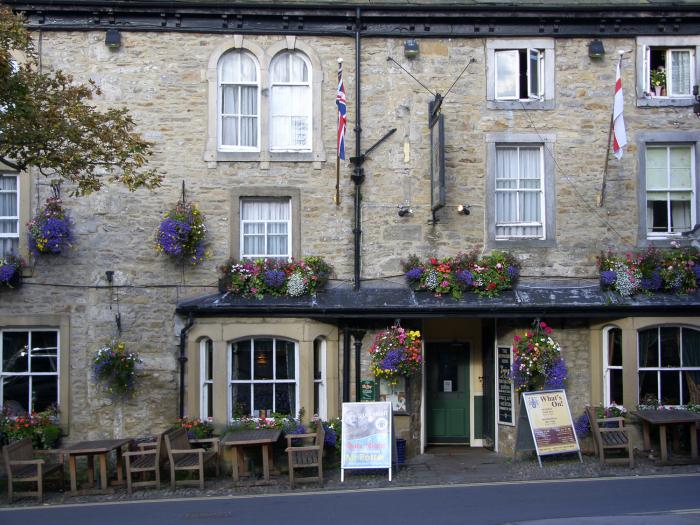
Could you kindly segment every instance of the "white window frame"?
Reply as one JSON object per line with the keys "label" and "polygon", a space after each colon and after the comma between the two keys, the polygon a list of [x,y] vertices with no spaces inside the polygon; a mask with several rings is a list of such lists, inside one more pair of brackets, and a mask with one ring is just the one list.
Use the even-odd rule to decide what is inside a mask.
{"label": "white window frame", "polygon": [[[544,50],[540,49],[525,47],[527,48],[509,49],[500,49],[495,51],[495,61],[496,65],[495,72],[495,100],[522,100],[526,101],[532,99],[542,100],[544,93]],[[516,91],[515,96],[498,96],[499,84],[498,65],[499,57],[515,53],[517,66],[515,85]],[[520,88],[520,54],[523,50],[526,56],[527,72],[526,85],[527,83],[527,97],[521,97]],[[531,89],[533,77],[532,60],[533,52],[536,60],[536,68],[537,90],[536,92]]]}
{"label": "white window frame", "polygon": [[[0,216],[0,219],[5,220],[12,220],[16,221],[16,233],[6,233],[0,232],[0,239],[11,239],[16,240],[14,248],[10,251],[19,256],[20,248],[20,226],[21,202],[20,197],[22,189],[21,186],[21,179],[19,175],[10,173],[4,173],[0,172],[0,177],[15,178],[16,180],[16,190],[0,190],[0,194],[8,194],[15,193],[17,215],[11,216]],[[9,254],[2,253],[0,250],[0,257]]]}
{"label": "white window frame", "polygon": [[[637,377],[639,382],[639,374],[642,372],[657,372],[657,400],[662,403],[661,394],[662,389],[661,376],[662,372],[668,373],[676,371],[679,375],[679,400],[681,405],[685,405],[688,401],[683,399],[683,371],[695,371],[700,372],[700,366],[693,367],[687,366],[682,366],[683,362],[683,330],[689,330],[700,331],[698,328],[679,325],[661,325],[641,328],[637,331]],[[660,330],[663,328],[675,328],[680,330],[679,366],[676,367],[662,366],[661,359],[661,341]],[[658,336],[658,366],[654,367],[641,367],[639,360],[639,336],[640,332],[647,331],[651,329],[657,330]],[[639,397],[640,393],[638,388],[638,404],[642,401]],[[670,405],[674,407],[680,405]]]}
{"label": "white window frame", "polygon": [[[279,151],[283,152],[298,151],[310,151],[313,143],[313,71],[311,63],[304,53],[293,51],[283,51],[275,56],[271,61],[270,72],[270,129],[269,133],[270,141],[270,152]],[[306,143],[302,145],[296,146],[289,145],[283,146],[276,146],[272,144],[272,129],[274,117],[272,113],[272,99],[275,86],[282,86],[289,87],[293,86],[306,87],[306,92],[308,97],[307,130]],[[273,64],[278,60],[285,59],[292,60],[294,56],[303,60],[306,65],[307,71],[307,82],[277,82],[272,78],[273,74]]]}
{"label": "white window frame", "polygon": [[318,386],[318,413],[316,414],[320,419],[325,420],[327,419],[327,378],[326,361],[327,343],[326,339],[322,337],[319,337],[314,340],[314,357],[313,370],[315,375],[316,364],[315,360],[316,358],[315,345],[319,344],[319,353],[321,378],[317,379],[313,377],[313,395],[316,396],[316,389]]}
{"label": "white window frame", "polygon": [[[213,371],[214,365],[214,357],[213,342],[210,338],[205,338],[200,341],[200,418],[204,421],[214,417],[213,408],[215,396],[214,391]],[[207,362],[211,363],[212,369],[212,376],[208,377],[208,371]],[[209,414],[209,392],[211,392],[212,410]],[[210,354],[207,360],[207,353]]]}
{"label": "white window frame", "polygon": [[[691,50],[691,65],[690,80],[691,94],[693,85],[700,85],[700,36],[655,36],[651,37],[636,37],[636,79],[637,107],[656,107],[673,106],[684,107],[693,105],[694,99],[693,95],[673,95],[668,88],[666,96],[651,96],[650,75],[650,54],[651,48],[664,48],[670,50]],[[671,74],[671,70],[667,63],[666,71],[667,79],[667,85]],[[628,62],[623,60],[623,81],[625,76],[625,67],[630,67]]]}
{"label": "white window frame", "polygon": [[[510,223],[495,223],[496,231],[500,227],[508,227],[523,228],[535,226],[541,228],[542,234],[538,236],[524,235],[500,235],[496,234],[496,240],[521,239],[531,239],[544,240],[546,237],[546,197],[544,155],[544,145],[530,144],[498,144],[496,147],[496,157],[499,149],[517,149],[518,153],[518,187],[513,189],[500,189],[494,184],[494,207],[496,218],[498,215],[498,201],[497,197],[498,193],[515,192],[518,204],[522,193],[531,193],[538,192],[540,195],[540,221],[536,222],[524,222],[518,221]],[[520,152],[521,148],[534,149],[532,148],[539,147],[540,165],[540,187],[536,189],[520,188],[520,178],[521,169]],[[518,213],[520,212],[520,207],[519,204],[516,206]],[[494,176],[494,183],[499,179]]]}
{"label": "white window frame", "polygon": [[[261,141],[261,70],[259,62],[254,55],[244,50],[235,50],[235,49],[221,55],[217,67],[217,130],[218,150],[225,152],[259,152]],[[223,144],[223,91],[224,85],[228,85],[238,87],[236,95],[239,101],[238,106],[240,109],[240,95],[242,87],[255,87],[257,95],[257,115],[247,115],[248,116],[255,116],[257,120],[256,133],[256,147],[236,145]],[[244,82],[239,80],[225,83],[221,80],[221,68],[226,57],[234,54],[239,54],[247,57],[254,62],[257,82]],[[240,142],[240,127],[243,114],[239,112],[239,125],[238,136]]]}
{"label": "white window frame", "polygon": [[[239,242],[240,247],[241,259],[245,258],[249,259],[264,258],[270,259],[289,260],[292,256],[292,248],[293,244],[292,234],[293,210],[291,198],[277,198],[251,197],[241,199],[239,220],[240,228],[240,237]],[[268,225],[274,223],[287,223],[287,250],[285,254],[281,254],[271,255],[266,253],[254,254],[244,253],[245,243],[245,225],[255,223],[265,225],[265,245],[267,248]],[[289,207],[289,219],[286,220],[274,221],[243,220],[243,201],[270,202],[278,202],[286,200]]]}
{"label": "white window frame", "polygon": [[[231,342],[227,345],[228,349],[227,359],[228,363],[227,370],[227,381],[228,385],[227,394],[227,416],[230,421],[234,421],[233,412],[232,399],[233,385],[250,385],[250,394],[251,404],[249,417],[257,418],[256,413],[254,394],[254,385],[259,384],[295,384],[295,404],[292,408],[292,416],[298,415],[300,402],[299,379],[300,375],[299,364],[299,343],[291,339],[273,336],[256,335],[249,337],[241,338]],[[244,380],[233,380],[232,375],[232,367],[233,361],[232,356],[233,344],[247,340],[251,342],[250,360],[251,377],[254,373],[255,339],[271,339],[273,343],[272,353],[273,357],[273,379],[257,379],[253,378]],[[283,379],[274,379],[276,376],[276,349],[277,341],[282,341],[294,343],[295,377],[293,380]],[[274,413],[276,403],[273,385],[273,405],[272,410]]]}
{"label": "white window frame", "polygon": [[[667,94],[662,96],[665,98],[684,98],[692,97],[692,86],[694,85],[695,73],[695,49],[690,47],[673,47],[646,45],[644,49],[645,56],[644,63],[645,92],[650,94],[652,90],[651,81],[651,54],[652,48],[663,49],[666,55],[665,61],[666,83]],[[685,51],[690,54],[689,68],[690,86],[690,93],[674,93],[672,81],[672,52]]]}
{"label": "white window frame", "polygon": [[[646,214],[647,197],[648,192],[667,192],[667,222],[669,230],[671,226],[671,217],[670,194],[674,192],[691,192],[691,213],[690,230],[696,223],[696,203],[697,197],[695,189],[696,187],[695,145],[691,144],[677,144],[651,143],[646,145],[646,149],[645,153],[650,149],[660,149],[665,148],[667,151],[667,167],[666,171],[667,185],[662,188],[649,188],[646,183],[646,171],[648,168],[648,161],[645,165],[644,209]],[[670,185],[670,178],[671,174],[670,161],[670,148],[686,147],[690,148],[691,170],[691,181],[690,188],[673,189]],[[649,224],[646,224],[647,236],[648,239],[663,239],[671,237],[680,237],[683,232],[657,232],[649,231]]]}
{"label": "white window frame", "polygon": [[[4,405],[4,377],[29,377],[29,398],[27,401],[28,413],[35,411],[32,403],[33,381],[33,377],[56,377],[56,402],[57,406],[61,406],[61,335],[59,330],[54,328],[32,327],[8,329],[0,329],[0,406]],[[55,372],[31,372],[32,360],[32,332],[55,332],[56,336],[56,368]],[[28,333],[29,348],[28,349],[28,370],[25,372],[6,372],[4,369],[4,333],[13,332]]]}
{"label": "white window frame", "polygon": [[603,331],[603,379],[604,401],[604,406],[610,406],[613,402],[619,405],[623,405],[623,399],[611,400],[610,383],[611,370],[620,370],[624,393],[624,383],[625,379],[623,371],[623,365],[610,365],[609,362],[609,343],[610,333],[614,330],[620,331],[620,348],[619,350],[622,358],[622,330],[616,326],[608,326]]}

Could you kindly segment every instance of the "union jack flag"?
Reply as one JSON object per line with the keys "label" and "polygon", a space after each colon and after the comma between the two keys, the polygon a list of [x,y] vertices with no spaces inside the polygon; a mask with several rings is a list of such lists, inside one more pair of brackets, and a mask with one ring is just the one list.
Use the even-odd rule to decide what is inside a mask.
{"label": "union jack flag", "polygon": [[346,116],[347,104],[345,90],[342,77],[342,61],[339,60],[338,75],[338,83],[336,99],[336,104],[338,108],[337,150],[337,154],[340,159],[345,160],[345,141],[344,141],[347,122],[347,114]]}

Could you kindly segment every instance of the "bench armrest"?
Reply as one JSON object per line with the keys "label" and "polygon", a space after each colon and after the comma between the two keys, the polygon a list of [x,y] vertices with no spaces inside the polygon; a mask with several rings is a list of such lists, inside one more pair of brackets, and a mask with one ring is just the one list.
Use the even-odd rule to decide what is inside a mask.
{"label": "bench armrest", "polygon": [[45,464],[45,460],[41,459],[35,459],[33,460],[10,460],[9,463],[10,466],[37,465],[41,465]]}
{"label": "bench armrest", "polygon": [[285,452],[290,452],[290,451],[294,452],[315,451],[320,451],[322,447],[318,446],[302,446],[298,447],[288,447]]}
{"label": "bench armrest", "polygon": [[148,455],[155,455],[157,451],[155,450],[157,449],[146,449],[148,450],[130,451],[122,453],[123,458],[124,457],[138,457]]}
{"label": "bench armrest", "polygon": [[203,455],[206,451],[202,448],[198,448],[194,449],[179,449],[181,450],[176,449],[170,450],[170,454],[175,455],[181,455],[192,454]]}
{"label": "bench armrest", "polygon": [[622,427],[617,427],[613,428],[601,428],[598,430],[602,433],[613,433],[617,432],[619,433],[628,434],[628,428]]}

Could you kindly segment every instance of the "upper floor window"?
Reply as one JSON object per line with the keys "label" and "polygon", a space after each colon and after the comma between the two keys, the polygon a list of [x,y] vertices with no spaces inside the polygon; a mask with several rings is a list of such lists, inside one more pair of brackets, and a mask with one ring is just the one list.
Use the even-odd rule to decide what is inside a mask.
{"label": "upper floor window", "polygon": [[272,258],[287,259],[291,257],[291,199],[287,198],[252,198],[241,200],[240,207],[241,258]]}
{"label": "upper floor window", "polygon": [[224,54],[219,61],[218,73],[219,93],[219,146],[222,150],[237,151],[257,151],[259,147],[260,123],[260,99],[259,68],[253,56],[245,52],[236,50]]}
{"label": "upper floor window", "polygon": [[694,190],[695,186],[695,176],[694,147],[690,145],[649,145],[646,149],[646,194],[647,234],[649,238],[679,235],[683,232],[691,230],[695,223],[696,211]]}
{"label": "upper floor window", "polygon": [[501,39],[487,40],[487,107],[491,109],[554,109],[554,39],[536,38],[534,39]]}
{"label": "upper floor window", "polygon": [[11,253],[19,254],[19,227],[20,223],[19,212],[19,177],[16,175],[0,174],[0,257],[7,255]]}
{"label": "upper floor window", "polygon": [[270,150],[311,150],[311,70],[307,59],[301,54],[297,52],[284,52],[277,55],[271,63],[270,84]]}
{"label": "upper floor window", "polygon": [[495,195],[496,239],[525,238],[544,239],[544,217],[543,212],[545,205],[543,155],[542,146],[526,146],[496,146]]}
{"label": "upper floor window", "polygon": [[639,403],[655,400],[668,405],[683,405],[689,403],[700,403],[700,330],[685,327],[671,326],[662,326],[638,331],[639,387]]}
{"label": "upper floor window", "polygon": [[658,36],[654,37],[637,37],[637,64],[639,64],[637,72],[637,106],[689,106],[693,104],[694,98],[692,94],[693,86],[700,83],[699,68],[700,37],[694,36]]}
{"label": "upper floor window", "polygon": [[1,332],[0,347],[0,405],[7,409],[14,415],[43,411],[59,403],[59,334],[57,330],[36,329],[14,330],[9,329]]}

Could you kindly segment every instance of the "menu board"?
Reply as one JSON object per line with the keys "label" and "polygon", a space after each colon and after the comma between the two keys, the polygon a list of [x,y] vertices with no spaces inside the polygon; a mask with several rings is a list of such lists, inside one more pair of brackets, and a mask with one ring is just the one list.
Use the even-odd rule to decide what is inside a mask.
{"label": "menu board", "polygon": [[513,410],[514,387],[510,375],[512,364],[512,351],[510,347],[498,347],[498,362],[497,366],[498,374],[498,419],[499,423],[514,425]]}
{"label": "menu board", "polygon": [[523,392],[523,399],[538,456],[571,452],[579,452],[579,444],[575,433],[566,395],[564,390],[552,390],[548,391]]}

